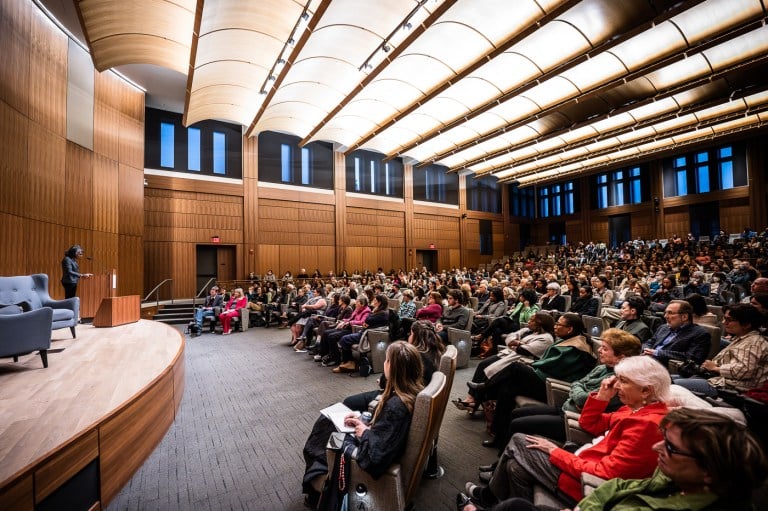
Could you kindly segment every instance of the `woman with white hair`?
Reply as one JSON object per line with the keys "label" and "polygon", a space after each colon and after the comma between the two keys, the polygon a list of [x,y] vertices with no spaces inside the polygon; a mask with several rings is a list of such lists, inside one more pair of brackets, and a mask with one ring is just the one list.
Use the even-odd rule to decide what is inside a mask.
{"label": "woman with white hair", "polygon": [[565,304],[566,306],[565,298],[561,294],[561,287],[559,283],[555,282],[549,282],[546,286],[546,294],[542,295],[539,303],[541,310],[556,310],[561,312],[565,312]]}
{"label": "woman with white hair", "polygon": [[[532,500],[534,486],[538,484],[547,488],[556,488],[561,508],[571,508],[583,497],[580,480],[582,473],[592,474],[605,479],[619,478],[638,479],[649,477],[656,467],[657,455],[652,446],[662,439],[659,425],[668,411],[666,403],[671,400],[669,374],[663,366],[650,357],[627,357],[615,366],[615,376],[603,380],[599,390],[588,397],[579,419],[580,427],[597,437],[593,442],[572,453],[543,438],[519,433],[514,435],[506,447],[487,488],[467,483],[467,495],[460,494],[457,500],[489,507],[499,501],[514,497]],[[603,413],[612,398],[617,395],[624,406],[612,413]]]}

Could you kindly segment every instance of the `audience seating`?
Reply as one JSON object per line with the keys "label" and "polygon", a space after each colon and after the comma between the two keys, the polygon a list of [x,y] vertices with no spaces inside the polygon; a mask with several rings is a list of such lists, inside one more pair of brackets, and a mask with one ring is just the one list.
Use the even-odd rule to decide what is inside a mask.
{"label": "audience seating", "polygon": [[[438,370],[442,373],[446,375],[446,388],[449,389],[444,395],[444,399],[447,401],[450,395],[450,390],[452,386],[456,369],[458,352],[455,346],[449,345],[441,358]],[[439,478],[443,476],[445,471],[439,464],[437,454],[437,446],[439,438],[439,433],[438,433],[424,473],[424,477],[431,479]],[[447,406],[447,402],[440,405],[443,409]]]}
{"label": "audience seating", "polygon": [[353,353],[369,353],[373,373],[382,373],[384,369],[384,362],[386,358],[386,350],[391,343],[390,334],[388,328],[383,327],[369,330],[365,334],[366,340],[361,340],[360,344],[353,346]]}
{"label": "audience seating", "polygon": [[601,336],[603,328],[602,318],[584,315],[581,317],[586,329],[586,333],[593,338],[599,338]]}
{"label": "audience seating", "polygon": [[0,305],[12,305],[26,302],[33,311],[47,306],[52,309],[52,318],[51,331],[63,328],[70,328],[72,337],[76,339],[76,326],[79,319],[79,297],[62,300],[53,300],[50,296],[48,290],[48,276],[44,274],[34,274],[29,276],[0,277]]}
{"label": "audience seating", "polygon": [[447,328],[448,342],[456,347],[458,351],[457,367],[460,368],[468,367],[472,344],[471,337],[471,331],[474,315],[474,311],[469,308],[469,318],[466,331],[450,327]]}
{"label": "audience seating", "polygon": [[22,312],[15,306],[0,308],[0,358],[13,357],[14,362],[18,361],[19,356],[38,350],[44,367],[48,368],[47,351],[51,345],[53,310],[49,307],[43,307],[27,312]]}
{"label": "audience seating", "polygon": [[[429,384],[418,394],[414,407],[411,425],[405,451],[399,461],[392,464],[385,474],[376,480],[358,466],[355,459],[350,460],[347,485],[348,508],[353,510],[362,509],[374,509],[378,511],[400,511],[408,508],[418,487],[440,427],[450,391],[446,384],[446,375],[436,370]],[[337,452],[328,449],[328,467],[334,466]]]}

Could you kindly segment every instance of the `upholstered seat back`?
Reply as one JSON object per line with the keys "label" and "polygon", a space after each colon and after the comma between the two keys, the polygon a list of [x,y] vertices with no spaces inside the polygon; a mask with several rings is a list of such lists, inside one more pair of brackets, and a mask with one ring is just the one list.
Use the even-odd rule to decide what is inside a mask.
{"label": "upholstered seat back", "polygon": [[[40,274],[29,276],[0,277],[0,305],[5,305],[18,304],[22,302],[28,302],[33,310],[41,308],[43,305],[40,298],[41,289],[47,297],[48,293],[48,280],[47,275]],[[45,277],[41,280],[39,277]]]}

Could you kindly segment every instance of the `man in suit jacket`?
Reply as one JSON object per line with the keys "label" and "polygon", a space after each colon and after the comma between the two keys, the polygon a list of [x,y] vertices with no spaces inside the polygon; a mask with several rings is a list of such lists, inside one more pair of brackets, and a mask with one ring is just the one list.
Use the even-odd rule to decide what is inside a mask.
{"label": "man in suit jacket", "polygon": [[195,313],[195,321],[198,328],[198,332],[202,332],[202,325],[205,317],[214,317],[214,308],[222,306],[222,296],[219,292],[219,286],[212,286],[209,292],[209,296],[206,298],[202,307],[198,308]]}
{"label": "man in suit jacket", "polygon": [[707,357],[711,344],[710,336],[707,330],[693,323],[693,309],[687,302],[680,300],[672,300],[664,313],[667,323],[658,328],[653,337],[643,344],[644,354],[654,357],[666,367],[670,359],[685,360],[693,360],[700,365]]}

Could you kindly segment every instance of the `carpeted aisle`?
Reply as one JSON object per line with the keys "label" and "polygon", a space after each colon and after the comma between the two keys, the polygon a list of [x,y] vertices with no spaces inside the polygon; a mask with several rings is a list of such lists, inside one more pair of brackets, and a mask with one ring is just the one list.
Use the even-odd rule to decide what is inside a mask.
{"label": "carpeted aisle", "polygon": [[[305,510],[300,483],[304,468],[302,446],[320,409],[351,394],[376,388],[376,375],[366,378],[337,375],[313,362],[306,354],[295,353],[286,345],[291,335],[286,330],[256,328],[226,336],[209,334],[186,340],[186,388],[179,414],[160,445],[109,506],[107,510]],[[485,437],[482,417],[472,420],[449,404],[440,434],[439,458],[447,473],[442,479],[423,482],[416,499],[416,510],[455,509],[454,498],[468,480],[477,478],[476,465],[491,462],[496,453],[479,445]],[[465,394],[467,381],[474,369],[469,368],[457,371],[452,397]]]}

